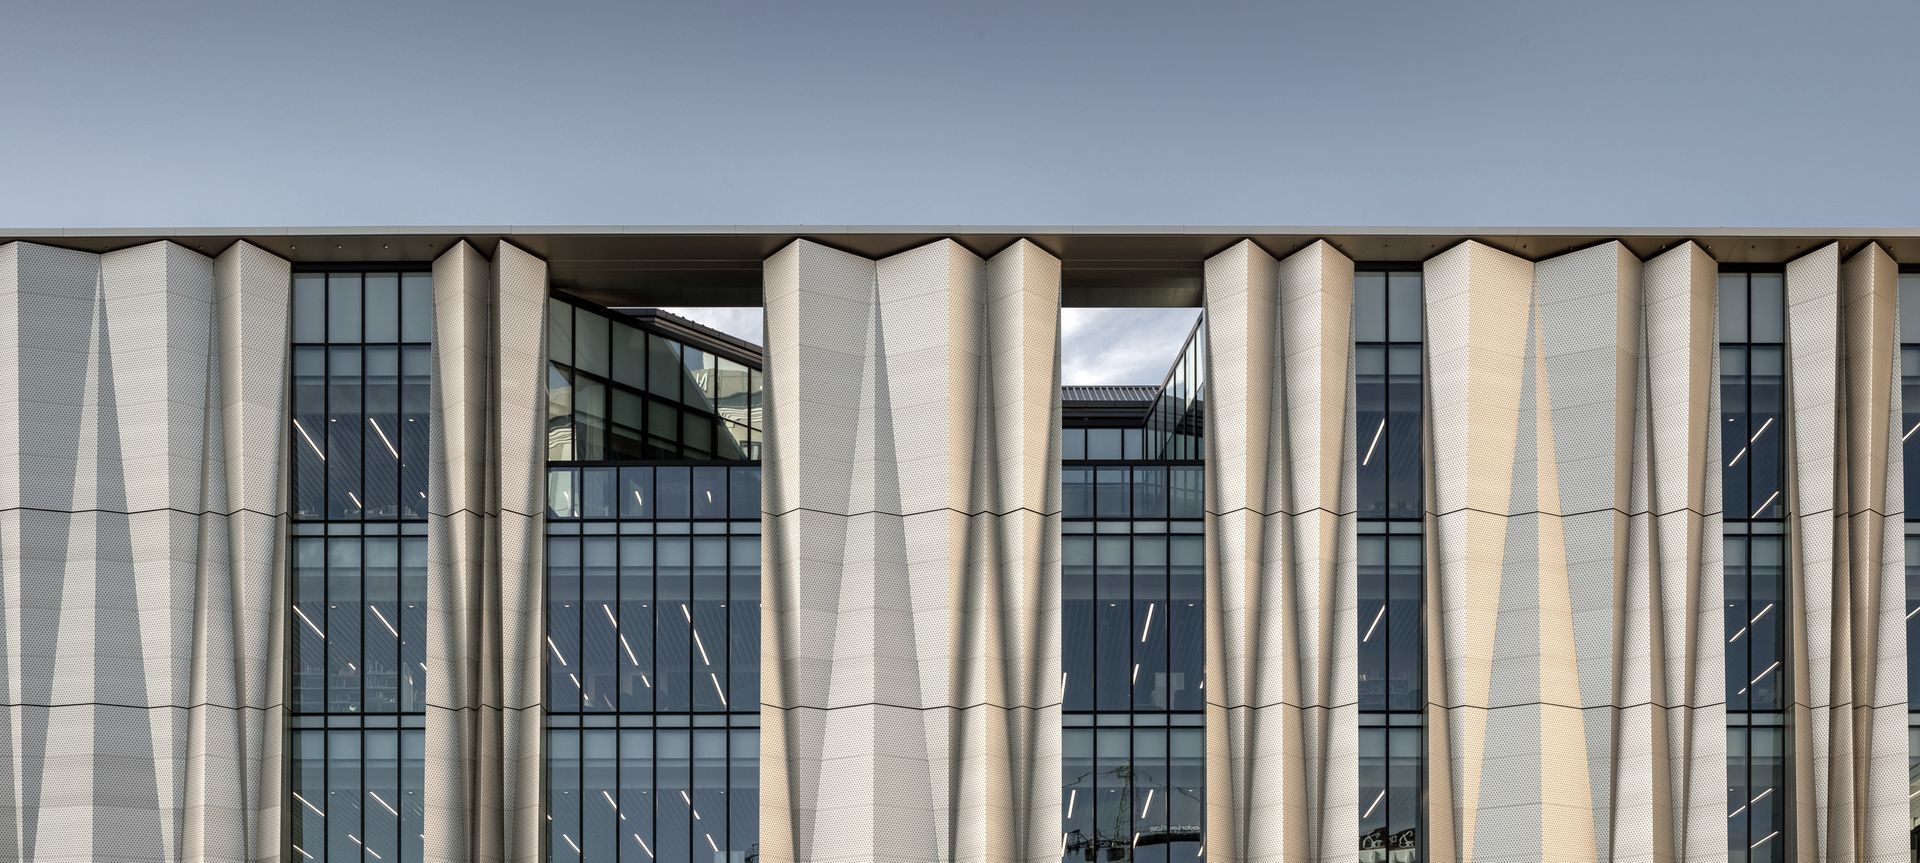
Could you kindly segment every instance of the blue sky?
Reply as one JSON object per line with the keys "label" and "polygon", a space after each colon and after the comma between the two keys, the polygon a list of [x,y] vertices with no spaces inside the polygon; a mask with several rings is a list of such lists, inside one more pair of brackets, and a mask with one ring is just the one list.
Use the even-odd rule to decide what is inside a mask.
{"label": "blue sky", "polygon": [[835,224],[1911,226],[1920,202],[1920,5],[1909,2],[1410,2],[836,2],[332,2],[77,0],[14,4],[0,48],[5,124],[0,126],[0,227],[552,224]]}
{"label": "blue sky", "polygon": [[0,139],[0,226],[524,224],[781,224],[1642,225],[1866,226],[1913,224],[1920,138],[1920,4],[1837,2],[1422,3],[1403,0],[1309,3],[964,2],[655,3],[639,2],[94,2],[16,3],[0,51],[7,121]]}

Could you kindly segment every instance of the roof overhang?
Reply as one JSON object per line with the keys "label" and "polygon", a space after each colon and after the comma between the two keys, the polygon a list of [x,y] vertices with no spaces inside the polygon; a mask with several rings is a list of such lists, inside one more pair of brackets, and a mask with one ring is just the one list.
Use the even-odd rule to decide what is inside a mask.
{"label": "roof overhang", "polygon": [[1070,306],[1198,306],[1203,261],[1244,238],[1281,257],[1322,239],[1358,263],[1414,265],[1468,238],[1534,260],[1617,238],[1643,260],[1691,239],[1721,263],[1776,265],[1835,241],[1846,255],[1871,242],[1881,242],[1897,261],[1920,263],[1920,229],[1767,228],[1527,228],[1167,226],[494,226],[127,229],[0,229],[0,241],[21,240],[101,252],[169,239],[212,256],[241,239],[302,264],[428,262],[464,238],[486,251],[503,239],[547,259],[552,283],[606,306],[758,305],[761,262],[795,239],[804,238],[870,257],[879,258],[946,237],[985,257],[1025,237],[1062,260],[1063,302]]}

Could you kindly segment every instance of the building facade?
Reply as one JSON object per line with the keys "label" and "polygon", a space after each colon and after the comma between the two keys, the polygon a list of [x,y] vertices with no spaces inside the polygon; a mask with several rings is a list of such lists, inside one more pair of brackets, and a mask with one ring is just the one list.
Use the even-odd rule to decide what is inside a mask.
{"label": "building facade", "polygon": [[[1920,552],[1907,518],[1920,392],[1919,281],[1920,234],[1802,231],[478,228],[259,231],[13,232],[0,243],[0,674],[0,860],[366,861],[1350,861],[1920,861]],[[1202,311],[1164,380],[1061,386],[1062,306],[1177,306]],[[653,307],[761,306],[766,344],[745,343]]]}

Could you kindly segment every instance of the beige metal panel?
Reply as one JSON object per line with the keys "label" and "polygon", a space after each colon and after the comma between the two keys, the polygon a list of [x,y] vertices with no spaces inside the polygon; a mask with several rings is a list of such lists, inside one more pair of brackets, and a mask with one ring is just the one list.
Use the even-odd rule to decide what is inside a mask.
{"label": "beige metal panel", "polygon": [[[23,244],[0,248],[0,345],[8,406],[0,410],[0,595],[8,599],[0,623],[0,701],[13,705],[0,716],[0,853],[14,859],[272,860],[279,855],[280,605],[285,596],[279,535],[286,494],[276,458],[283,438],[286,262],[247,248],[217,263],[173,243],[159,242],[97,255]],[[274,466],[230,482],[230,464]]]}
{"label": "beige metal panel", "polygon": [[1279,262],[1245,240],[1208,259],[1205,290],[1208,335],[1207,556],[1208,803],[1205,840],[1208,856],[1222,860],[1344,860],[1352,857],[1358,819],[1355,663],[1351,333],[1353,264],[1329,245],[1317,242]]}
{"label": "beige metal panel", "polygon": [[[1642,312],[1632,484],[1634,526],[1628,545],[1631,617],[1622,631],[1626,646],[1646,644],[1628,668],[1634,686],[1622,689],[1615,702],[1623,728],[1633,729],[1617,743],[1621,768],[1613,822],[1614,841],[1636,843],[1614,849],[1615,859],[1632,859],[1629,853],[1644,847],[1654,860],[1722,860],[1726,846],[1724,688],[1718,399],[1716,318],[1717,266],[1699,247],[1688,242],[1646,262],[1641,271]],[[1628,808],[1643,781],[1669,805],[1669,810]],[[1640,680],[1655,711],[1643,740],[1633,706],[1641,699]]]}
{"label": "beige metal panel", "polygon": [[1838,245],[1826,245],[1787,266],[1787,438],[1790,575],[1789,650],[1793,704],[1790,729],[1798,859],[1891,862],[1907,855],[1902,825],[1906,749],[1899,737],[1904,718],[1904,553],[1900,520],[1897,402],[1897,270],[1882,248],[1870,245],[1842,264]]}
{"label": "beige metal panel", "polygon": [[766,860],[1036,860],[1058,855],[1058,264],[1031,244],[1017,243],[987,262],[949,240],[928,244],[876,262],[804,241],[789,245],[765,263],[768,343],[764,618],[761,848]]}
{"label": "beige metal panel", "polygon": [[1428,529],[1429,851],[1433,860],[1709,860],[1724,854],[1724,753],[1720,686],[1718,513],[1699,509],[1717,498],[1712,262],[1694,246],[1679,247],[1646,266],[1619,243],[1604,243],[1532,264],[1469,241],[1428,262],[1425,270],[1430,484]]}
{"label": "beige metal panel", "polygon": [[544,530],[545,313],[547,292],[545,263],[507,244],[500,245],[491,264],[472,246],[463,242],[435,261],[433,275],[435,320],[429,491],[427,647],[429,690],[426,724],[425,852],[430,860],[463,861],[538,859],[543,825],[540,705]]}

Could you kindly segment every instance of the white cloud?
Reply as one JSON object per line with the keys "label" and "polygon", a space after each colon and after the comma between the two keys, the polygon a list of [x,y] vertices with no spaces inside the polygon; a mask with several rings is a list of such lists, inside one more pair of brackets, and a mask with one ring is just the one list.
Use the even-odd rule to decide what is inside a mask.
{"label": "white cloud", "polygon": [[761,307],[663,307],[663,311],[683,317],[758,345],[763,344],[764,317]]}
{"label": "white cloud", "polygon": [[1200,312],[1194,308],[1067,308],[1062,310],[1062,381],[1068,385],[1159,385],[1165,378]]}

